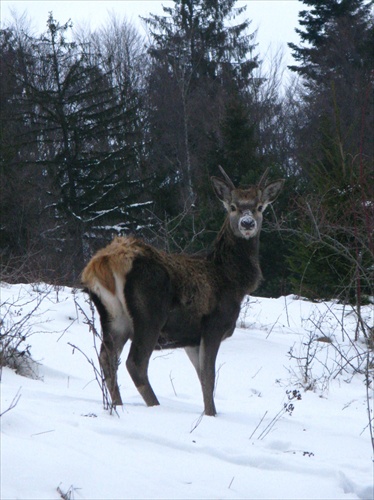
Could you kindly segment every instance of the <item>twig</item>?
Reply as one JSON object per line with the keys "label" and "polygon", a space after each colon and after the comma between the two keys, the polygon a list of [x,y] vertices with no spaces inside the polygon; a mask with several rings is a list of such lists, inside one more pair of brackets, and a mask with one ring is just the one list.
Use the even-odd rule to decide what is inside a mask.
{"label": "twig", "polygon": [[286,311],[287,321],[288,327],[290,327],[290,323],[288,309],[287,297],[285,296],[284,298],[285,302],[285,307]]}
{"label": "twig", "polygon": [[103,400],[103,405],[105,410],[109,410],[112,415],[113,410],[119,418],[119,415],[110,399],[102,372],[97,369],[93,360],[88,357],[80,348],[69,342],[67,343],[75,350],[79,351],[86,359],[93,369],[95,376],[95,378],[100,388],[102,394]]}
{"label": "twig", "polygon": [[70,486],[66,493],[63,492],[59,485],[57,488],[57,491],[60,495],[63,500],[74,500],[74,491],[75,491],[81,488],[77,488],[73,487],[73,485]]}
{"label": "twig", "polygon": [[368,349],[367,354],[367,359],[365,375],[366,395],[366,401],[368,420],[368,424],[371,441],[372,447],[374,452],[374,418],[372,415],[372,410],[370,402],[371,396],[369,390],[370,385],[374,381],[370,377],[370,354]]}
{"label": "twig", "polygon": [[50,429],[52,430],[43,431],[38,433],[32,434],[31,433],[31,437],[37,436],[53,432],[55,432],[55,429]]}
{"label": "twig", "polygon": [[228,489],[230,489],[235,478],[235,476],[233,476],[228,487]]}
{"label": "twig", "polygon": [[174,393],[177,398],[177,394],[174,386],[173,381],[174,380],[171,375],[172,373],[172,371],[170,371],[169,377]]}
{"label": "twig", "polygon": [[268,339],[274,328],[278,323],[280,316],[281,318],[282,312],[276,319],[273,324],[268,333],[266,337],[266,339]]}
{"label": "twig", "polygon": [[196,421],[190,432],[191,433],[199,426],[204,416],[204,412],[203,411]]}
{"label": "twig", "polygon": [[263,440],[269,433],[275,425],[280,419],[286,411],[285,407],[283,407],[273,418],[265,428],[260,434],[258,437],[258,440]]}
{"label": "twig", "polygon": [[254,379],[262,369],[264,367],[261,366],[251,378]]}
{"label": "twig", "polygon": [[88,325],[90,330],[93,335],[94,347],[99,362],[100,370],[98,370],[93,361],[78,347],[70,343],[67,344],[74,348],[72,349],[77,349],[86,359],[92,367],[94,372],[95,378],[101,390],[103,401],[103,406],[105,410],[109,410],[111,415],[113,410],[119,418],[119,415],[116,409],[115,405],[113,405],[109,392],[107,388],[104,375],[101,367],[99,349],[98,351],[96,340],[101,338],[95,326],[95,309],[91,300],[87,299],[86,300],[90,308],[91,318],[89,318],[87,314],[74,296],[74,300],[77,310],[82,314],[84,323]]}
{"label": "twig", "polygon": [[0,414],[0,418],[4,415],[11,410],[16,407],[21,397],[20,391],[22,387],[20,387],[17,392],[10,404],[10,406]]}
{"label": "twig", "polygon": [[253,437],[257,430],[260,426],[266,416],[268,412],[269,411],[266,411],[263,416],[260,420],[258,424],[254,430],[249,438],[249,441]]}
{"label": "twig", "polygon": [[[299,391],[295,389],[294,391],[288,390],[286,391],[287,397],[289,402],[284,404],[283,406],[264,429],[260,434],[257,439],[262,441],[269,433],[285,413],[287,413],[291,416],[294,409],[294,405],[290,401],[297,400],[301,400],[301,395]],[[249,439],[251,439],[254,434],[259,427],[261,423],[264,419],[267,413],[267,411],[252,434]]]}
{"label": "twig", "polygon": [[216,371],[215,383],[213,395],[215,396],[218,384],[219,377],[219,373],[221,369],[225,364],[225,361],[223,364],[222,362]]}

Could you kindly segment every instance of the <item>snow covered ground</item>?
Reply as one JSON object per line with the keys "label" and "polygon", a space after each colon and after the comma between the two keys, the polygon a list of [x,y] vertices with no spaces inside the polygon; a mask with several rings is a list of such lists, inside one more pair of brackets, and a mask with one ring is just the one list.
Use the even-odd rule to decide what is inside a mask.
{"label": "snow covered ground", "polygon": [[[373,391],[366,392],[364,343],[351,344],[349,337],[354,336],[355,318],[351,311],[333,303],[313,304],[291,296],[274,299],[247,298],[233,337],[223,342],[217,359],[216,417],[201,417],[203,405],[200,386],[193,368],[183,350],[155,352],[150,362],[150,379],[161,405],[147,409],[127,373],[123,362],[118,375],[125,406],[112,415],[103,409],[101,392],[90,364],[80,350],[97,364],[93,337],[77,304],[90,316],[89,306],[82,292],[40,284],[36,285],[5,285],[1,286],[2,332],[23,330],[32,357],[37,363],[31,368],[36,378],[24,377],[9,368],[2,368],[1,393],[1,464],[1,496],[3,500],[16,499],[91,499],[371,499],[373,495],[373,450],[369,433],[368,398]],[[373,309],[369,306],[363,311],[368,324],[373,324]],[[317,342],[315,336],[328,336],[333,343]],[[21,325],[21,321],[31,310],[33,314]],[[6,412],[13,400],[16,406]],[[357,367],[362,373],[352,374]]]}

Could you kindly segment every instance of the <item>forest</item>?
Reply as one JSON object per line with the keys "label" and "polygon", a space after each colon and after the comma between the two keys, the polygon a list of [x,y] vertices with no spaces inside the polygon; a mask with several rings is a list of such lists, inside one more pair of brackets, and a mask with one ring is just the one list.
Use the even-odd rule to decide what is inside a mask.
{"label": "forest", "polygon": [[93,253],[117,235],[134,234],[167,251],[197,253],[207,250],[224,220],[224,213],[211,188],[210,177],[219,174],[219,164],[236,184],[255,184],[268,167],[270,179],[286,178],[284,190],[265,218],[260,251],[264,281],[256,293],[267,298],[291,293],[314,300],[335,298],[343,302],[366,303],[374,294],[374,121],[373,117],[374,49],[373,1],[359,0],[301,0],[298,26],[299,44],[290,44],[295,63],[290,67],[292,78],[284,80],[281,54],[275,56],[269,69],[264,68],[249,17],[242,21],[245,8],[236,6],[235,0],[174,0],[173,7],[164,7],[163,15],[151,15],[144,19],[149,34],[146,39],[128,19],[112,17],[98,29],[73,29],[74,20],[56,20],[51,11],[43,34],[33,34],[25,17],[19,17],[0,30],[0,235],[1,279],[10,283],[43,281],[59,285],[79,286],[82,269]]}

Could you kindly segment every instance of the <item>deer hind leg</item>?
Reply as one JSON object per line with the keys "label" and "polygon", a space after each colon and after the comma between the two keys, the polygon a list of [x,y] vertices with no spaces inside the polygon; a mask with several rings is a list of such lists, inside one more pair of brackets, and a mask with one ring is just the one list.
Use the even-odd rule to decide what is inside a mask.
{"label": "deer hind leg", "polygon": [[154,298],[152,306],[144,304],[142,308],[134,313],[135,309],[132,312],[134,320],[134,331],[132,343],[126,363],[126,366],[131,377],[140,394],[148,406],[154,406],[160,404],[150,384],[148,376],[148,370],[149,360],[158,340],[160,332],[166,320],[165,313],[166,308],[163,300]]}
{"label": "deer hind leg", "polygon": [[114,406],[123,404],[118,384],[117,373],[120,360],[120,356],[124,346],[131,334],[131,323],[122,306],[118,301],[112,299],[111,307],[105,306],[103,302],[96,294],[91,294],[92,298],[99,313],[102,329],[102,336],[103,336],[99,359],[100,365],[105,382],[109,392],[112,403]]}
{"label": "deer hind leg", "polygon": [[[159,405],[159,402],[150,384],[148,377],[148,369],[149,361],[154,345],[157,342],[158,334],[156,331],[156,335],[152,335],[155,341],[146,346],[134,339],[130,349],[129,355],[126,362],[126,366],[131,377],[135,385],[147,406],[152,406]],[[148,339],[151,340],[150,332],[148,332]]]}
{"label": "deer hind leg", "polygon": [[133,334],[132,343],[126,365],[132,379],[140,394],[148,406],[158,405],[159,402],[150,384],[148,377],[148,370],[149,360],[158,340],[161,331],[166,322],[170,310],[172,299],[172,294],[170,278],[168,272],[156,262],[151,259],[139,258],[134,261],[132,269],[126,277],[125,294],[126,301],[133,321]]}
{"label": "deer hind leg", "polygon": [[120,361],[120,356],[124,346],[130,335],[124,332],[119,335],[117,331],[112,331],[110,328],[106,330],[103,329],[103,341],[101,346],[99,359],[104,379],[110,395],[112,403],[114,406],[123,404],[118,384],[117,374]]}

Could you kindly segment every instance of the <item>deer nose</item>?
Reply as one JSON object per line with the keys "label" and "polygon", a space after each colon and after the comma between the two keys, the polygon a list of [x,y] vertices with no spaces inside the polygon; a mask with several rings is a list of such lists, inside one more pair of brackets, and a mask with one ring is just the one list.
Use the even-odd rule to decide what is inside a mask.
{"label": "deer nose", "polygon": [[240,221],[240,225],[243,229],[247,230],[251,230],[255,228],[256,224],[256,222],[253,218],[249,217],[243,217]]}

